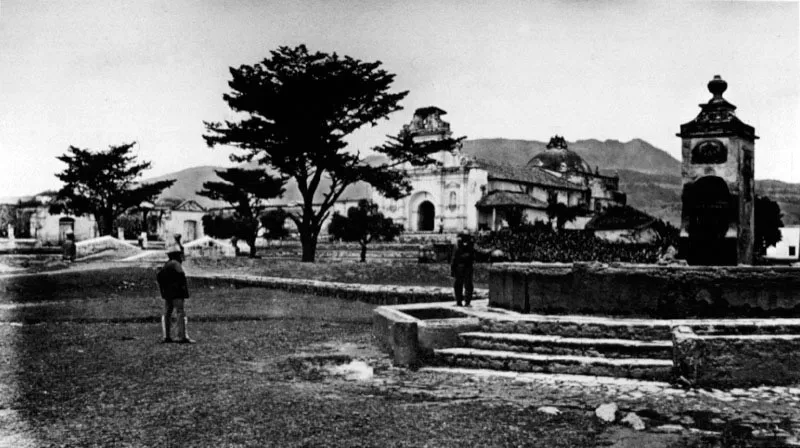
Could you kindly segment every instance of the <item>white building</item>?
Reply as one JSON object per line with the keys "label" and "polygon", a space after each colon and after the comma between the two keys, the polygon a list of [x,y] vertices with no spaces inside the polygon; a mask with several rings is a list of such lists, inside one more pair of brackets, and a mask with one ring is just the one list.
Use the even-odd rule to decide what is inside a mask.
{"label": "white building", "polygon": [[775,262],[796,262],[800,261],[800,254],[797,252],[800,247],[800,226],[780,227],[781,235],[781,240],[775,246],[767,247],[766,259]]}
{"label": "white building", "polygon": [[[563,137],[554,136],[545,151],[537,155],[525,166],[511,166],[479,159],[463,154],[460,147],[441,152],[435,157],[442,165],[408,170],[413,190],[408,197],[396,201],[382,197],[369,186],[362,186],[364,198],[371,199],[378,204],[383,214],[404,226],[408,233],[450,233],[464,230],[495,229],[506,225],[505,212],[513,207],[521,207],[528,221],[548,221],[546,210],[549,202],[553,201],[582,209],[582,215],[567,227],[582,228],[596,212],[610,205],[625,205],[626,195],[618,191],[618,178],[592,173],[590,168],[580,156],[569,150]],[[416,141],[448,138],[452,135],[449,124],[440,118],[447,112],[435,107],[417,109],[410,124],[404,126],[404,130],[411,133]],[[346,200],[354,201],[351,194]]]}

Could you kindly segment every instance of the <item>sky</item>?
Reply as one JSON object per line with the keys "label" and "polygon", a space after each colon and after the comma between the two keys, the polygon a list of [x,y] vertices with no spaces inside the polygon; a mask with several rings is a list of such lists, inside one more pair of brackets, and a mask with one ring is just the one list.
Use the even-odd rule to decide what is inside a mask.
{"label": "sky", "polygon": [[729,83],[725,98],[738,107],[736,116],[756,128],[756,178],[800,182],[800,52],[798,2],[664,1],[472,1],[466,0],[406,1],[116,0],[82,1],[0,0],[0,197],[32,194],[60,187],[55,174],[66,166],[56,159],[71,145],[95,151],[136,140],[139,159],[153,162],[146,178],[201,165],[229,166],[230,147],[206,147],[203,121],[220,121],[233,116],[221,96],[228,91],[229,67],[258,63],[279,46],[306,44],[312,51],[335,52],[365,61],[381,61],[385,70],[395,74],[394,91],[409,90],[403,108],[375,126],[360,129],[349,139],[350,149],[364,151],[381,144],[410,120],[416,108],[432,105],[445,109],[454,134],[471,138],[508,138],[546,141],[556,133],[571,141],[590,138],[626,141],[639,137],[680,159],[679,125],[693,119],[711,96],[705,84],[717,73]]}

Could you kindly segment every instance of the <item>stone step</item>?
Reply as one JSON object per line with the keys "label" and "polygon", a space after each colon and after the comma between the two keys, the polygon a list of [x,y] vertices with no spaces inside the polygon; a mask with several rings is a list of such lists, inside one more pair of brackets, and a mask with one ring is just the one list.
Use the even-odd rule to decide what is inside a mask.
{"label": "stone step", "polygon": [[573,338],[557,336],[504,333],[469,332],[460,334],[459,339],[465,347],[474,349],[536,353],[546,355],[565,355],[618,358],[637,358],[672,359],[672,344],[671,340],[644,341],[621,339],[593,338]]}
{"label": "stone step", "polygon": [[697,334],[730,334],[747,335],[770,334],[776,335],[785,334],[800,334],[800,319],[773,318],[767,319],[649,319],[579,316],[556,316],[531,314],[516,318],[506,316],[485,318],[481,320],[481,331],[489,333],[510,333],[566,337],[571,338],[606,338],[648,341],[671,340],[673,327],[687,325]]}
{"label": "stone step", "polygon": [[613,358],[567,355],[548,355],[507,351],[460,348],[434,349],[433,362],[439,366],[515,371],[602,376],[668,381],[672,377],[673,364],[671,360],[643,358]]}

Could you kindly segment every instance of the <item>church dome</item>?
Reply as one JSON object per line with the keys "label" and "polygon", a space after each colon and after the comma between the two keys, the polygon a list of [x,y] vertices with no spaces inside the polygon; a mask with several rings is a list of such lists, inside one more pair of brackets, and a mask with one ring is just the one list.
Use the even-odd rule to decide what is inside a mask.
{"label": "church dome", "polygon": [[568,149],[566,140],[562,137],[557,135],[552,137],[547,145],[546,150],[533,157],[527,164],[528,167],[538,167],[553,171],[564,172],[568,171],[591,172],[590,166],[576,153]]}

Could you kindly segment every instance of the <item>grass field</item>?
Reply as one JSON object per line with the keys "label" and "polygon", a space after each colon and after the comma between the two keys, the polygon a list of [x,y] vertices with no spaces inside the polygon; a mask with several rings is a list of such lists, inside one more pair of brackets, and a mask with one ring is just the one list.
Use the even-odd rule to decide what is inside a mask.
{"label": "grass field", "polygon": [[[296,278],[355,283],[431,286],[451,286],[453,281],[450,275],[450,266],[445,263],[420,264],[413,262],[386,263],[376,262],[361,263],[355,262],[331,262],[303,263],[299,261],[268,259],[251,259],[244,257],[215,259],[203,258],[188,259],[186,265],[188,269],[197,269],[218,272],[243,273],[279,277]],[[488,288],[488,272],[489,264],[476,264],[474,272],[475,287]]]}
{"label": "grass field", "polygon": [[[149,447],[292,446],[400,446],[544,446],[563,447],[592,446],[602,429],[589,414],[575,411],[552,417],[505,402],[486,399],[433,399],[411,387],[419,377],[431,382],[431,375],[391,368],[386,357],[374,349],[371,339],[371,305],[261,289],[216,287],[193,291],[188,305],[192,336],[199,341],[196,345],[158,344],[160,308],[149,269],[127,269],[22,279],[7,284],[0,303],[0,419],[0,446],[144,446]],[[326,374],[308,360],[367,360],[375,372],[368,381],[354,381]]]}

